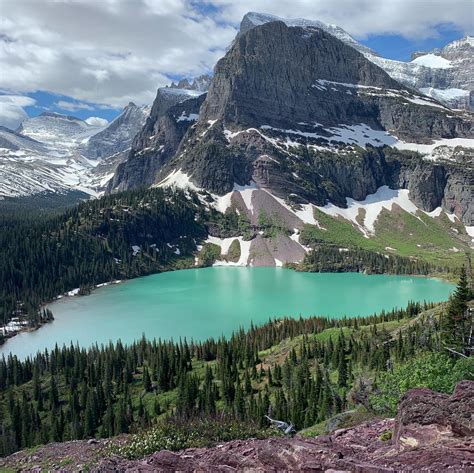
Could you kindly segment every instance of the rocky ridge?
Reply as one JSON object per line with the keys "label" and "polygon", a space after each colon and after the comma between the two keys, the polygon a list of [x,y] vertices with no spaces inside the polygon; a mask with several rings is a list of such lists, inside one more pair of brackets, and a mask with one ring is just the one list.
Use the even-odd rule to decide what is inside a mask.
{"label": "rocky ridge", "polygon": [[383,58],[374,51],[357,41],[340,27],[319,21],[300,19],[285,19],[272,15],[253,12],[249,12],[243,19],[240,26],[240,34],[244,33],[250,29],[272,21],[282,21],[289,26],[297,26],[305,28],[320,28],[361,52],[369,60],[383,69],[394,79],[410,87],[416,88],[425,94],[433,97],[451,108],[474,110],[474,38],[470,36],[451,42],[442,48],[427,52],[417,52],[409,62],[400,61]]}
{"label": "rocky ridge", "polygon": [[[0,466],[27,471],[48,469],[52,471],[76,471],[87,466],[90,471],[104,472],[109,471],[225,471],[232,470],[273,471],[362,471],[385,472],[412,471],[471,471],[474,467],[474,429],[472,417],[474,410],[474,381],[461,381],[451,396],[422,388],[409,391],[401,398],[396,419],[373,420],[351,428],[337,430],[328,435],[311,438],[297,436],[293,438],[276,437],[263,440],[236,440],[209,448],[197,448],[174,452],[162,450],[140,460],[126,460],[108,453],[111,440],[69,442],[41,447],[32,453],[25,451],[14,454],[0,461]],[[120,437],[115,442],[127,442],[126,437]]]}
{"label": "rocky ridge", "polygon": [[150,112],[150,107],[146,106],[140,107],[131,102],[125,107],[120,115],[115,119],[103,130],[90,137],[82,150],[89,159],[101,159],[123,151],[130,147],[133,139],[138,132],[143,126]]}

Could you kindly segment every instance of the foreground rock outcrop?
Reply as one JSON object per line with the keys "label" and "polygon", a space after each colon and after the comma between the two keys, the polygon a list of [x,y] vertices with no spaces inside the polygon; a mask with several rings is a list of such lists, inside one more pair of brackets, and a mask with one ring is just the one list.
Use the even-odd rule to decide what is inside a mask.
{"label": "foreground rock outcrop", "polygon": [[[426,389],[413,389],[402,398],[396,419],[374,420],[352,428],[337,430],[330,435],[313,438],[305,438],[298,435],[294,438],[275,437],[263,440],[238,440],[207,448],[188,449],[180,452],[161,451],[139,460],[127,460],[114,456],[107,456],[111,442],[127,442],[126,436],[116,440],[67,442],[62,444],[51,444],[33,452],[29,451],[20,452],[0,461],[0,468],[11,468],[24,471],[72,471],[85,470],[101,472],[118,471],[123,472],[152,471],[332,471],[383,472],[414,471],[474,471],[474,381],[461,381],[451,396]],[[381,440],[388,437],[393,433],[392,439]]]}

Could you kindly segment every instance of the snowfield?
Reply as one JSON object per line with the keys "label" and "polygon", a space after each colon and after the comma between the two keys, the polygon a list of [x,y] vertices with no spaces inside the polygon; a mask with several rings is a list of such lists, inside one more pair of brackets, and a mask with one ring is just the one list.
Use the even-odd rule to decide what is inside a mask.
{"label": "snowfield", "polygon": [[420,56],[413,60],[412,63],[426,67],[436,69],[443,69],[452,68],[451,61],[450,61],[440,56],[433,54],[425,54],[427,55]]}

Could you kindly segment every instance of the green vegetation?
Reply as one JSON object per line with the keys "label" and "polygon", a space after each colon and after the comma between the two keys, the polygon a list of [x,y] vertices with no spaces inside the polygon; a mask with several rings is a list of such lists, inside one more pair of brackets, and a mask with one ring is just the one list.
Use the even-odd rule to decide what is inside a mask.
{"label": "green vegetation", "polygon": [[254,236],[254,232],[249,221],[244,212],[236,212],[234,208],[229,207],[224,214],[221,213],[212,208],[211,208],[206,216],[208,229],[210,234],[223,238],[232,237],[243,236],[244,240],[251,240]]}
{"label": "green vegetation", "polygon": [[[118,343],[86,350],[73,346],[57,348],[20,362],[14,355],[0,361],[0,453],[4,455],[15,450],[48,442],[96,437],[110,437],[122,433],[137,433],[116,451],[131,459],[162,447],[174,449],[190,446],[200,446],[234,438],[268,435],[265,414],[293,422],[299,430],[307,428],[314,432],[349,423],[356,418],[370,418],[374,411],[390,415],[398,399],[412,386],[426,386],[449,391],[460,378],[472,378],[471,359],[451,358],[442,345],[443,336],[438,315],[444,316],[447,307],[410,303],[407,308],[362,318],[335,320],[318,317],[270,321],[266,325],[236,332],[230,339],[208,340],[201,343],[150,341],[143,339],[129,346]],[[339,415],[349,408],[357,413],[350,416]],[[466,302],[469,294],[461,292]]]}
{"label": "green vegetation", "polygon": [[175,420],[166,420],[147,430],[133,435],[127,443],[112,445],[111,452],[129,459],[136,459],[163,449],[174,451],[189,448],[195,448],[212,446],[218,443],[236,439],[257,438],[265,438],[271,435],[277,435],[274,430],[260,428],[257,424],[239,422],[235,419],[226,417],[220,418],[199,418],[189,421]]}
{"label": "green vegetation", "polygon": [[194,265],[193,255],[197,243],[207,235],[204,223],[204,211],[197,198],[189,199],[183,192],[159,189],[147,189],[140,191],[128,192],[106,196],[100,199],[85,202],[60,215],[30,220],[17,219],[8,216],[0,217],[0,323],[6,323],[12,315],[26,317],[33,327],[41,322],[38,312],[41,304],[73,288],[81,288],[81,293],[86,293],[97,284],[117,279],[126,279],[161,271]]}
{"label": "green vegetation", "polygon": [[451,393],[458,382],[463,379],[472,379],[474,374],[474,358],[462,358],[454,359],[444,353],[428,352],[420,355],[414,359],[395,367],[392,371],[382,374],[377,383],[378,387],[377,394],[371,397],[372,407],[382,413],[396,414],[397,405],[402,395],[410,389],[421,387],[426,387],[438,392]]}
{"label": "green vegetation", "polygon": [[[410,389],[418,387],[427,387],[436,391],[448,393],[452,392],[456,383],[463,379],[472,379],[474,375],[474,341],[471,336],[474,325],[474,319],[469,310],[468,304],[472,296],[464,266],[461,271],[459,282],[456,290],[442,314],[438,323],[439,339],[436,344],[437,350],[426,352],[404,363],[391,368],[387,373],[383,373],[378,381],[378,388],[375,395],[371,397],[371,403],[375,410],[395,414],[398,402],[403,394]],[[399,331],[397,356],[400,360],[406,358],[404,351],[401,332]],[[447,350],[439,352],[443,347]]]}
{"label": "green vegetation", "polygon": [[263,236],[266,238],[276,238],[280,234],[284,234],[288,236],[289,232],[285,224],[282,222],[280,217],[275,213],[271,214],[267,214],[266,210],[261,210],[258,219],[259,229],[263,231]]}
{"label": "green vegetation", "polygon": [[302,262],[296,268],[303,271],[308,271],[325,272],[329,271],[344,272],[352,271],[359,272],[365,272],[369,274],[381,274],[385,273],[396,274],[412,274],[427,275],[436,270],[438,273],[442,273],[442,268],[436,268],[429,264],[421,260],[419,261],[408,258],[384,254],[377,252],[352,247],[346,248],[341,248],[327,244],[319,246],[313,245],[313,250],[307,254]]}
{"label": "green vegetation", "polygon": [[393,433],[392,431],[387,430],[382,433],[379,438],[382,441],[388,441],[392,439]]}
{"label": "green vegetation", "polygon": [[[409,261],[423,265],[433,271],[443,272],[447,269],[452,271],[460,267],[465,257],[465,253],[470,251],[464,227],[457,220],[454,224],[444,215],[433,219],[420,211],[416,217],[401,209],[383,210],[375,223],[375,234],[367,238],[350,222],[340,217],[332,217],[315,208],[315,216],[321,228],[306,224],[301,233],[300,241],[306,245],[319,247],[327,245],[337,247],[347,248],[353,251],[363,251],[382,254],[394,258],[401,258],[400,261]],[[419,274],[425,274],[422,270]]]}
{"label": "green vegetation", "polygon": [[200,262],[203,266],[212,266],[215,261],[218,260],[221,254],[221,250],[220,246],[212,243],[205,243],[202,248],[199,254],[199,258]]}
{"label": "green vegetation", "polygon": [[235,262],[239,261],[241,254],[241,246],[239,241],[238,240],[234,240],[231,244],[228,251],[227,256],[227,260],[231,262]]}

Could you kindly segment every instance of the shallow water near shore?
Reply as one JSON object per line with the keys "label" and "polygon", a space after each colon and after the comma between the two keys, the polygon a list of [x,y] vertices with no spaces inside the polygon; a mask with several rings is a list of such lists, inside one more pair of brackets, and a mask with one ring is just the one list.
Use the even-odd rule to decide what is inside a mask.
{"label": "shallow water near shore", "polygon": [[355,273],[303,273],[281,268],[265,267],[256,268],[212,267],[212,268],[184,270],[158,274],[100,288],[88,296],[67,297],[50,304],[55,320],[36,331],[22,333],[8,340],[0,349],[0,356],[12,353],[23,358],[44,349],[73,342],[85,347],[120,340],[127,343],[139,339],[143,334],[148,338],[202,340],[211,337],[227,336],[240,327],[263,324],[271,318],[286,316],[293,317],[319,315],[337,318],[369,315],[379,311],[405,307],[409,301],[425,301],[436,302],[446,300],[455,286],[440,280],[412,276],[366,275]]}

